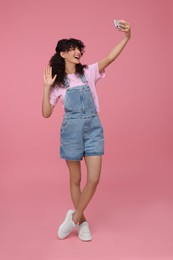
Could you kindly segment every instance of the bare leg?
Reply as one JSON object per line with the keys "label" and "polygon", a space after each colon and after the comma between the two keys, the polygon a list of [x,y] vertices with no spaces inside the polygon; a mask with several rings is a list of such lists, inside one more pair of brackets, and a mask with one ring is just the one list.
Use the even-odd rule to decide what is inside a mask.
{"label": "bare leg", "polygon": [[[81,193],[80,185],[81,179],[81,166],[80,161],[66,161],[69,170],[70,178],[70,192],[72,201],[75,208],[76,209],[80,199]],[[80,220],[79,219],[79,224],[80,224],[86,220],[85,216],[82,213]]]}
{"label": "bare leg", "polygon": [[76,224],[79,223],[80,220],[83,215],[83,213],[88,204],[92,198],[96,190],[97,186],[99,182],[101,170],[102,158],[101,156],[86,156],[85,159],[87,170],[87,182],[81,194],[80,193],[80,198],[77,205],[76,210],[76,211],[73,215],[73,220]]}

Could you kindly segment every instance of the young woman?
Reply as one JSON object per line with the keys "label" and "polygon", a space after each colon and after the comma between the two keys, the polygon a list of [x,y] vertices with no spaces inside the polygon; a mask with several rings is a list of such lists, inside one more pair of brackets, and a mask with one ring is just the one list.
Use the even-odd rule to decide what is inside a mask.
{"label": "young woman", "polygon": [[[65,159],[69,171],[70,179],[70,191],[72,200],[75,210],[68,210],[64,221],[60,226],[58,230],[58,237],[62,239],[66,238],[77,225],[79,239],[86,241],[92,240],[92,236],[89,227],[88,223],[84,215],[84,211],[91,200],[95,192],[100,179],[102,159],[104,152],[104,139],[102,126],[98,116],[99,107],[95,85],[98,80],[103,77],[105,68],[115,60],[121,52],[131,37],[131,33],[130,24],[123,20],[119,20],[120,31],[124,33],[123,39],[113,48],[109,54],[98,62],[87,66],[80,63],[85,47],[82,41],[75,39],[63,39],[59,41],[56,47],[56,52],[50,61],[44,72],[44,90],[42,106],[42,113],[45,118],[50,117],[59,98],[60,98],[63,104],[65,112],[60,132],[60,157]],[[87,170],[87,181],[83,190],[80,189],[81,173],[81,160],[84,158]]]}

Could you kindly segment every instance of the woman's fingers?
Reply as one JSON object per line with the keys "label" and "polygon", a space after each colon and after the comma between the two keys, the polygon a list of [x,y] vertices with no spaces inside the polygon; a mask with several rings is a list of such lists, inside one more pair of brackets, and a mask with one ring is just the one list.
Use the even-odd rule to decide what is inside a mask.
{"label": "woman's fingers", "polygon": [[47,66],[44,71],[44,79],[46,79],[47,73]]}
{"label": "woman's fingers", "polygon": [[54,82],[57,76],[56,73],[53,78],[53,82]]}
{"label": "woman's fingers", "polygon": [[54,75],[53,79],[52,76],[52,67],[49,65],[47,65],[44,71],[44,76],[43,74],[45,84],[52,85],[54,82],[57,76],[58,75]]}
{"label": "woman's fingers", "polygon": [[48,73],[50,77],[51,75],[51,68],[48,64]]}
{"label": "woman's fingers", "polygon": [[48,64],[47,69],[47,75],[50,75],[50,66]]}
{"label": "woman's fingers", "polygon": [[131,29],[130,26],[130,24],[124,20],[119,20],[119,24],[120,28],[119,30],[122,32],[124,32],[129,34]]}
{"label": "woman's fingers", "polygon": [[44,71],[45,76],[49,77],[48,76],[50,77],[52,74],[52,67],[49,65],[47,65],[45,69],[45,73]]}
{"label": "woman's fingers", "polygon": [[124,30],[128,30],[130,28],[130,24],[124,20],[119,20],[120,28]]}
{"label": "woman's fingers", "polygon": [[131,36],[131,27],[129,23],[124,20],[119,20],[119,30],[120,32],[124,32],[127,38],[128,37],[130,40]]}
{"label": "woman's fingers", "polygon": [[46,66],[45,71],[45,77],[47,77],[48,73],[48,66]]}

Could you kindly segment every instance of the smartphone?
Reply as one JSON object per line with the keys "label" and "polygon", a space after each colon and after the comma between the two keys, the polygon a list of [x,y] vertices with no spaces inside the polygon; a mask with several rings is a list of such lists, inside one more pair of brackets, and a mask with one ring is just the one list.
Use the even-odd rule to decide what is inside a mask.
{"label": "smartphone", "polygon": [[114,20],[114,24],[117,29],[120,29],[119,21],[118,20]]}

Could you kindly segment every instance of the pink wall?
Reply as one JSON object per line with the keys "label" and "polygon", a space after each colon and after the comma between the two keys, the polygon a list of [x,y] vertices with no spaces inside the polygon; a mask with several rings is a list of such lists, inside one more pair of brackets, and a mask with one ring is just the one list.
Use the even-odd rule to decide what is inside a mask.
{"label": "pink wall", "polygon": [[[156,244],[156,256],[163,256],[164,260],[173,255],[168,237],[170,238],[172,207],[173,135],[173,113],[171,73],[172,63],[171,55],[172,49],[172,1],[166,0],[131,0],[117,1],[113,0],[101,1],[57,1],[53,0],[35,1],[0,1],[1,33],[1,93],[0,97],[1,119],[1,144],[0,148],[1,160],[1,192],[2,204],[4,208],[3,229],[6,236],[15,223],[11,224],[9,216],[12,210],[11,205],[19,201],[18,210],[19,216],[26,208],[25,200],[37,196],[54,199],[53,210],[58,202],[62,204],[61,218],[57,217],[59,223],[68,205],[71,206],[67,186],[68,178],[63,160],[59,159],[59,129],[63,113],[62,106],[58,104],[53,115],[49,120],[41,117],[41,106],[43,82],[42,78],[44,68],[54,51],[55,45],[60,38],[67,37],[73,37],[81,39],[87,45],[83,63],[93,63],[105,56],[117,42],[122,38],[122,34],[113,27],[113,18],[125,19],[132,24],[132,38],[123,53],[106,71],[107,75],[105,79],[99,82],[97,86],[101,110],[100,115],[105,131],[105,151],[102,178],[95,200],[97,207],[92,202],[91,207],[100,213],[103,201],[115,201],[114,210],[116,215],[118,206],[131,204],[136,205],[136,209],[142,205],[148,205],[152,202],[157,204],[155,213],[151,214],[151,224],[157,222],[158,226],[165,227],[164,231],[165,239],[160,238]],[[148,260],[152,251],[149,247],[139,249],[138,255],[144,255],[148,253]],[[109,215],[113,204],[105,202],[105,209]],[[131,244],[131,251],[127,246],[126,251],[135,259],[135,254]],[[55,256],[59,256],[57,252],[49,258],[49,249],[46,260],[53,260]],[[118,253],[112,252],[108,259],[115,259]],[[8,253],[4,251],[2,259],[8,259]],[[9,246],[8,241],[3,239],[5,249]],[[94,259],[102,259],[98,252]],[[133,210],[129,209],[128,214],[132,214]],[[162,217],[157,220],[158,212]],[[88,208],[88,214],[92,215]]]}

